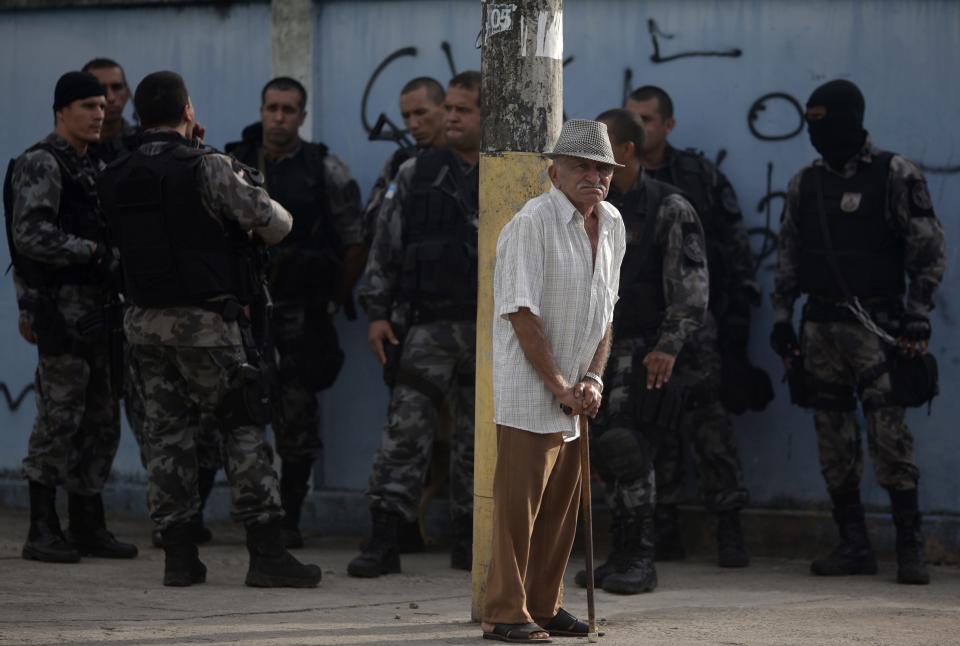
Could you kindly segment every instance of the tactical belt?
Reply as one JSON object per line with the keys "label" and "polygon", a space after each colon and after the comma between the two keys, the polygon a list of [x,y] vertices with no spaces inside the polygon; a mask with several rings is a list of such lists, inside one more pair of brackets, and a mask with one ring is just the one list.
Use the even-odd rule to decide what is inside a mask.
{"label": "tactical belt", "polygon": [[476,303],[471,303],[467,304],[459,304],[440,306],[431,306],[419,304],[413,306],[411,314],[412,324],[423,324],[438,321],[452,321],[456,322],[465,321],[475,321],[477,314],[477,307]]}
{"label": "tactical belt", "polygon": [[[843,322],[852,322],[859,323],[859,321],[846,305],[850,300],[846,298],[823,297],[811,294],[804,307],[804,321],[824,323]],[[884,299],[861,299],[861,303],[865,309],[873,313],[884,312],[888,313],[891,319],[899,319],[902,308],[901,303],[896,299],[882,298]]]}

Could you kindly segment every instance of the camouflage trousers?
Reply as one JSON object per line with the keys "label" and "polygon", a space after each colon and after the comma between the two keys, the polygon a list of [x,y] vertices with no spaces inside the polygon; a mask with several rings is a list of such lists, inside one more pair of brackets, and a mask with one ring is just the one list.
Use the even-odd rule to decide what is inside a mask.
{"label": "camouflage trousers", "polygon": [[144,440],[147,447],[149,482],[148,499],[152,521],[161,528],[188,522],[200,512],[200,502],[197,486],[198,457],[197,440],[203,416],[217,420],[221,430],[225,471],[232,490],[232,518],[246,524],[263,523],[283,516],[275,473],[272,466],[273,452],[264,439],[264,428],[253,425],[241,425],[230,428],[222,420],[224,401],[238,385],[239,367],[245,360],[242,347],[187,347],[152,345],[132,345],[131,350],[131,368],[145,404]]}
{"label": "camouflage trousers", "polygon": [[657,501],[664,504],[680,504],[684,498],[685,461],[684,446],[689,446],[697,474],[700,497],[707,509],[714,512],[740,509],[748,503],[749,496],[744,484],[735,431],[730,414],[723,407],[720,400],[721,359],[716,325],[712,317],[708,315],[703,325],[686,344],[678,357],[674,375],[695,384],[688,399],[689,406],[681,422],[679,434],[665,438],[655,461],[657,492]]}
{"label": "camouflage trousers", "polygon": [[[130,346],[126,345],[125,352],[127,374],[124,383],[124,410],[133,435],[138,445],[141,463],[146,471],[148,467],[149,459],[146,452],[147,446],[144,433],[145,415],[145,404],[140,384],[136,378],[131,366],[130,357]],[[198,468],[217,472],[223,465],[221,457],[220,434],[216,418],[207,416],[201,418],[200,430],[196,438]]]}
{"label": "camouflage trousers", "polygon": [[379,449],[376,455],[367,492],[371,507],[401,514],[409,521],[415,520],[425,477],[430,464],[436,436],[440,432],[441,410],[445,396],[452,401],[455,414],[450,443],[450,505],[452,518],[472,515],[473,501],[475,361],[476,326],[474,322],[443,322],[414,325],[404,338],[397,376]]}
{"label": "camouflage trousers", "polygon": [[302,461],[314,461],[322,456],[323,445],[320,433],[319,405],[316,392],[304,384],[296,367],[296,361],[306,359],[301,350],[305,324],[305,310],[301,304],[286,304],[275,307],[271,330],[279,357],[282,420],[273,424],[273,429],[277,453],[285,460]]}
{"label": "camouflage trousers", "polygon": [[[807,321],[804,326],[801,343],[805,369],[815,378],[828,384],[856,387],[856,376],[886,359],[883,342],[856,321],[816,322]],[[912,435],[904,421],[904,408],[882,406],[873,408],[865,407],[868,446],[879,485],[889,489],[901,490],[917,488],[919,470],[914,460]],[[841,412],[817,410],[814,416],[822,474],[830,492],[839,493],[858,488],[863,472],[863,461],[860,430],[855,410]],[[866,384],[859,394],[861,402],[884,398],[891,389],[889,374],[884,374],[872,383]]]}
{"label": "camouflage trousers", "polygon": [[92,495],[101,492],[109,475],[119,442],[120,432],[119,420],[110,385],[108,353],[106,341],[86,345],[82,354],[40,355],[35,377],[37,415],[28,444],[28,453],[23,462],[23,473],[27,479],[51,487],[64,486],[71,494]]}
{"label": "camouflage trousers", "polygon": [[[700,451],[694,453],[705,498],[711,506],[722,508],[736,508],[746,503],[747,493],[743,486],[735,439],[726,414],[715,399],[694,400],[695,405],[686,409],[680,420],[678,433],[662,435],[641,427],[635,417],[634,362],[639,362],[651,347],[643,338],[615,338],[608,366],[603,406],[591,434],[593,440],[599,439],[608,429],[621,428],[634,432],[646,462],[637,466],[636,478],[614,479],[605,474],[604,464],[595,464],[599,473],[604,476],[606,500],[611,509],[633,509],[651,506],[661,499],[659,474],[654,467],[658,462],[668,442],[679,446],[680,436],[699,441]],[[709,359],[687,347],[680,352],[670,380],[686,387],[696,396],[715,388],[718,373],[709,372]],[[591,455],[601,455],[600,451],[593,451]]]}

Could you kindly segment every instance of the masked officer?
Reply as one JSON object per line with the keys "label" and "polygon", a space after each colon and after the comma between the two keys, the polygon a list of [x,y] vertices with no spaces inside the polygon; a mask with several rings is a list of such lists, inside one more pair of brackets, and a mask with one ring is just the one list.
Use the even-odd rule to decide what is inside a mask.
{"label": "masked officer", "polygon": [[[93,75],[81,72],[67,72],[57,82],[54,100],[55,132],[27,150],[9,169],[4,192],[8,239],[17,288],[21,334],[38,348],[39,358],[36,374],[37,415],[22,468],[29,483],[31,522],[22,557],[49,562],[75,562],[83,555],[129,559],[137,555],[137,546],[118,542],[106,528],[101,493],[110,471],[119,441],[119,422],[110,381],[108,341],[103,318],[108,295],[106,273],[108,250],[105,223],[99,208],[95,185],[100,164],[87,155],[87,147],[98,138],[104,116],[106,91]],[[62,533],[55,507],[56,487],[63,486],[69,492],[69,538]]]}
{"label": "masked officer", "polygon": [[685,558],[676,508],[683,497],[684,462],[681,439],[691,446],[705,507],[717,514],[718,565],[726,567],[743,567],[749,563],[740,528],[739,510],[748,503],[733,425],[728,412],[739,414],[749,409],[763,410],[774,395],[767,373],[750,365],[747,355],[751,307],[759,303],[759,289],[753,278],[752,254],[735,193],[727,178],[699,153],[675,149],[666,139],[676,125],[671,97],[658,86],[642,86],[630,94],[625,107],[643,120],[646,137],[641,162],[648,176],[679,188],[698,212],[704,231],[710,268],[710,307],[703,326],[689,339],[688,349],[698,356],[713,376],[699,392],[688,393],[688,403],[696,408],[699,421],[686,427],[682,436],[667,437],[657,459],[657,558],[663,560]]}
{"label": "masked officer", "polygon": [[273,423],[277,451],[281,458],[281,494],[285,515],[284,521],[288,548],[302,547],[303,539],[299,527],[302,507],[315,461],[323,462],[317,394],[332,385],[344,360],[331,315],[336,304],[346,305],[352,317],[351,289],[362,270],[365,256],[359,188],[345,165],[322,144],[303,141],[297,132],[305,120],[307,95],[303,85],[289,77],[277,77],[263,87],[259,123],[245,129],[242,141],[226,145],[226,150],[242,162],[261,171],[269,195],[292,213],[294,220],[293,232],[276,248],[271,262],[269,287],[274,302],[271,335],[280,359],[281,414]]}
{"label": "masked officer", "polygon": [[[842,543],[828,557],[814,561],[810,569],[817,575],[875,574],[878,566],[867,533],[859,489],[863,469],[861,441],[855,408],[859,398],[867,423],[868,444],[879,484],[888,490],[897,534],[898,582],[912,584],[928,584],[917,492],[919,473],[913,454],[913,438],[904,421],[904,405],[916,405],[935,394],[930,390],[913,402],[908,401],[917,379],[899,379],[898,365],[913,355],[923,358],[931,333],[929,314],[934,306],[933,296],[945,270],[944,237],[920,169],[904,157],[873,146],[863,125],[865,98],[854,83],[836,79],[817,87],[806,103],[806,118],[812,146],[823,156],[791,179],[781,223],[778,262],[773,299],[775,324],[771,338],[772,347],[786,362],[794,402],[814,409],[821,467],[832,501]],[[792,324],[794,303],[801,293],[807,294],[799,340]]]}
{"label": "masked officer", "polygon": [[[629,594],[652,591],[658,583],[654,560],[654,461],[663,439],[686,425],[699,423],[702,417],[697,410],[681,411],[677,385],[690,389],[716,378],[696,350],[686,344],[702,322],[707,307],[709,279],[702,230],[694,208],[675,188],[647,177],[639,159],[644,147],[643,122],[625,109],[613,109],[599,115],[597,120],[605,123],[617,163],[624,166],[615,169],[608,201],[620,210],[627,232],[627,249],[621,269],[620,296],[614,318],[612,346],[605,389],[605,402],[591,432],[591,454],[594,465],[605,481],[605,492],[612,522],[612,551],[606,562],[595,570],[595,584],[612,593]],[[586,572],[578,573],[577,583],[586,586]]]}
{"label": "masked officer", "polygon": [[445,147],[445,113],[444,106],[445,92],[442,85],[431,77],[417,77],[407,82],[401,90],[399,103],[404,125],[414,139],[416,145],[399,147],[385,163],[380,172],[372,190],[364,212],[365,240],[368,248],[371,244],[375,229],[375,222],[385,196],[403,162],[428,150]]}
{"label": "masked officer", "polygon": [[456,417],[451,439],[450,482],[452,533],[451,567],[470,570],[472,559],[472,533],[475,343],[480,122],[480,73],[468,70],[450,80],[445,100],[447,148],[429,151],[401,166],[393,188],[387,193],[377,224],[371,256],[358,294],[369,318],[368,339],[376,358],[392,376],[393,389],[387,421],[367,489],[373,524],[372,538],[347,568],[351,576],[370,577],[400,571],[397,532],[402,521],[414,521],[439,422],[440,407],[449,392],[455,403]]}
{"label": "masked officer", "polygon": [[[123,113],[132,95],[123,69],[120,64],[110,58],[94,58],[83,66],[82,71],[91,73],[100,81],[106,92],[106,110],[99,141],[89,144],[88,153],[92,158],[108,164],[121,155],[132,152],[139,147],[140,129],[125,119]],[[197,439],[197,446],[199,465],[199,486],[201,501],[201,513],[195,521],[195,540],[200,543],[208,542],[213,537],[203,522],[202,509],[212,489],[217,471],[221,468],[219,433],[214,420],[206,420]],[[143,434],[144,420],[144,403],[141,395],[136,389],[136,375],[128,375],[123,381],[124,410],[132,432],[140,450],[141,463],[146,470],[148,462]],[[155,547],[162,547],[161,531],[155,528],[152,534],[152,542]]]}
{"label": "masked officer", "polygon": [[100,177],[99,192],[123,266],[126,297],[131,304],[123,320],[133,366],[146,407],[145,435],[149,462],[151,519],[161,527],[165,554],[164,585],[185,586],[205,581],[206,569],[200,560],[190,524],[199,511],[196,441],[202,415],[216,417],[222,432],[227,475],[233,491],[233,518],[245,524],[250,561],[246,584],[261,587],[315,587],[322,576],[319,567],[302,565],[285,550],[278,488],[262,424],[270,418],[259,358],[251,339],[249,311],[259,294],[256,250],[251,234],[267,244],[276,244],[292,229],[291,215],[261,189],[257,172],[194,140],[194,111],[182,78],[171,71],[149,74],[137,87],[134,101],[144,129],[143,143],[135,153],[117,160]]}
{"label": "masked officer", "polygon": [[107,58],[94,58],[85,64],[81,70],[95,76],[105,89],[107,102],[103,124],[99,141],[90,145],[88,153],[91,157],[107,164],[123,154],[134,150],[138,147],[139,129],[124,118],[123,113],[131,94],[123,68],[114,60]]}

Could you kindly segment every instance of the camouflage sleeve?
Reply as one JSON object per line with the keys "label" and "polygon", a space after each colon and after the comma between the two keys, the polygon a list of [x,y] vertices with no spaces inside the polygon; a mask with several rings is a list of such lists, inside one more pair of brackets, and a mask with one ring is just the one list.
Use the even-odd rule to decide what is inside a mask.
{"label": "camouflage sleeve", "polygon": [[363,219],[364,233],[364,240],[367,246],[370,246],[375,232],[377,217],[392,179],[391,172],[393,164],[393,158],[392,156],[386,160],[372,189],[366,205],[364,209]]}
{"label": "camouflage sleeve", "polygon": [[358,186],[345,163],[335,156],[327,155],[324,159],[325,181],[325,187],[328,198],[332,223],[344,247],[363,244],[363,221],[360,191]]}
{"label": "camouflage sleeve", "polygon": [[800,295],[799,270],[800,265],[799,230],[794,216],[798,212],[799,190],[803,170],[791,179],[787,190],[787,194],[781,219],[778,241],[778,257],[773,290],[771,297],[775,322],[792,322],[794,303]]}
{"label": "camouflage sleeve", "polygon": [[226,220],[235,222],[245,231],[252,231],[268,245],[278,244],[292,230],[292,217],[280,204],[272,200],[263,188],[259,173],[227,155],[217,153],[203,156],[200,166],[200,192],[206,208]]}
{"label": "camouflage sleeve", "polygon": [[671,195],[664,200],[657,214],[656,233],[657,242],[663,250],[663,285],[666,308],[655,350],[676,356],[692,333],[701,326],[707,308],[709,295],[709,278],[702,226],[692,205],[679,195]]}
{"label": "camouflage sleeve", "polygon": [[401,167],[386,194],[376,221],[374,236],[369,259],[358,289],[358,297],[370,320],[379,320],[388,318],[394,298],[402,264],[402,204],[408,192],[417,160],[408,160]]}
{"label": "camouflage sleeve", "polygon": [[59,166],[52,154],[43,150],[35,150],[25,154],[16,166],[12,182],[14,194],[13,219],[13,239],[16,250],[28,258],[58,267],[89,262],[92,257],[96,246],[94,242],[65,232],[57,224],[62,183]]}
{"label": "camouflage sleeve", "polygon": [[896,154],[891,161],[889,192],[890,215],[894,220],[894,226],[904,236],[905,268],[910,280],[906,304],[907,312],[927,316],[934,306],[933,295],[944,275],[946,263],[944,233],[942,225],[935,214],[925,178],[917,165]]}

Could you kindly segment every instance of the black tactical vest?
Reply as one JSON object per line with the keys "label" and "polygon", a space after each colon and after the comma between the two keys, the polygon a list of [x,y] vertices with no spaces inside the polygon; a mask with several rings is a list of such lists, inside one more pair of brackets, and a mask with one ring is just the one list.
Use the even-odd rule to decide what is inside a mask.
{"label": "black tactical vest", "polygon": [[826,298],[845,298],[845,293],[838,281],[827,253],[818,204],[817,175],[822,183],[823,205],[830,237],[840,273],[853,297],[869,298],[901,296],[905,290],[904,244],[887,221],[888,178],[892,153],[884,152],[875,156],[872,163],[862,165],[854,177],[843,178],[820,167],[808,167],[800,181],[797,220],[800,238],[800,287],[803,292]]}
{"label": "black tactical vest", "polygon": [[[106,226],[99,205],[95,182],[79,173],[79,169],[71,167],[59,149],[47,142],[40,142],[25,152],[44,150],[52,155],[58,164],[62,184],[57,217],[58,226],[66,233],[102,244],[107,240]],[[53,287],[65,284],[95,284],[103,282],[103,278],[90,264],[54,267],[19,254],[13,242],[13,203],[14,199],[12,183],[14,161],[10,161],[4,184],[5,225],[11,262],[27,285],[33,288]]]}
{"label": "black tactical vest", "polygon": [[245,304],[250,302],[255,290],[254,249],[248,237],[236,224],[215,218],[204,207],[199,190],[197,174],[203,156],[216,152],[212,147],[193,148],[177,135],[164,134],[147,136],[145,142],[166,141],[161,153],[149,156],[137,151],[119,158],[102,173],[99,183],[101,200],[110,226],[113,239],[120,251],[127,299],[139,307],[154,308],[199,305],[215,297],[228,295]]}
{"label": "black tactical vest", "polygon": [[627,244],[620,275],[620,297],[614,315],[614,337],[653,336],[657,334],[664,315],[666,305],[663,287],[663,252],[656,240],[656,216],[664,198],[681,192],[665,183],[644,176],[639,188],[633,188],[625,194],[615,195],[611,193],[610,200],[621,212],[625,224]]}
{"label": "black tactical vest", "polygon": [[477,228],[479,173],[475,169],[468,178],[463,175],[460,163],[449,149],[427,151],[417,158],[409,194],[402,205],[404,263],[401,279],[401,292],[405,300],[423,306],[438,300],[466,305],[462,318],[469,318],[469,310],[477,305]]}

